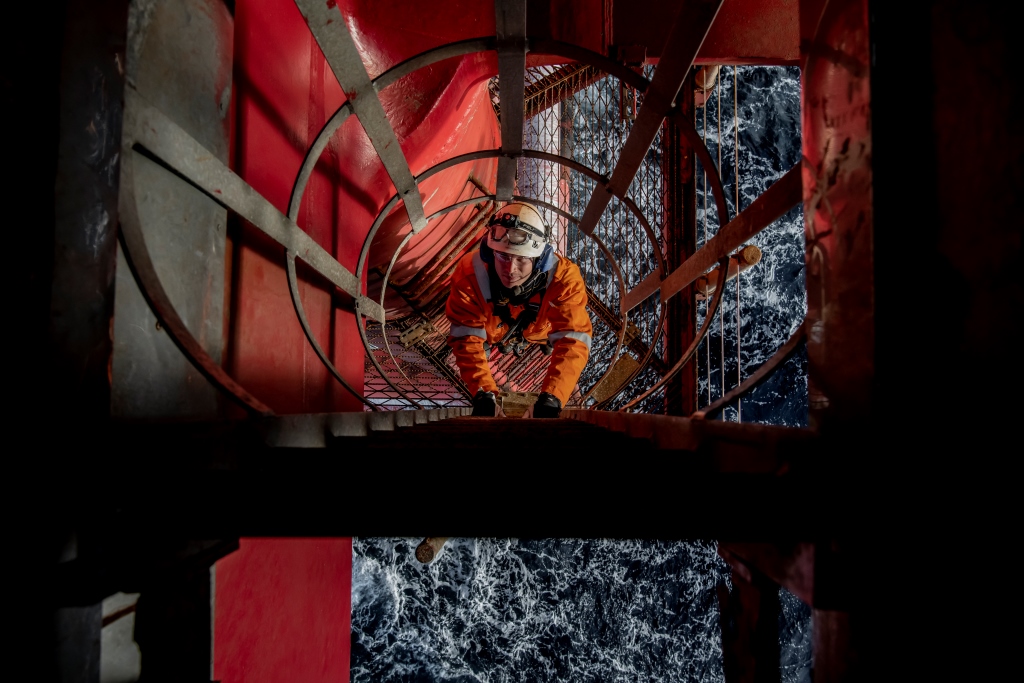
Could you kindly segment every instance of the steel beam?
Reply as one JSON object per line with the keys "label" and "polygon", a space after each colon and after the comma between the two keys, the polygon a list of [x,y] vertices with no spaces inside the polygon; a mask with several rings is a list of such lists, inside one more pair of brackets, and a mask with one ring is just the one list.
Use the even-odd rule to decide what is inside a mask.
{"label": "steel beam", "polygon": [[496,191],[497,201],[510,201],[513,195],[518,158],[523,148],[523,123],[525,80],[526,32],[526,0],[496,0],[495,7],[501,112],[500,122],[502,147],[498,165]]}
{"label": "steel beam", "polygon": [[404,203],[414,234],[426,227],[426,219],[418,187],[372,82],[366,70],[354,41],[335,2],[311,0],[295,0],[297,5],[360,122],[368,136]]}
{"label": "steel beam", "polygon": [[355,299],[360,312],[379,320],[383,319],[384,312],[377,303],[362,296],[359,280],[307,234],[187,133],[129,88],[126,93],[125,133],[137,151],[146,153],[175,172],[219,203],[235,212],[282,246],[294,253],[319,273]]}
{"label": "steel beam", "polygon": [[643,301],[660,288],[662,302],[666,301],[707,271],[717,262],[737,249],[745,242],[790,210],[800,202],[802,191],[801,168],[799,162],[735,218],[726,225],[700,249],[663,280],[659,280],[660,273],[654,272],[627,294],[623,302],[623,310],[628,311]]}
{"label": "steel beam", "polygon": [[675,106],[675,100],[690,69],[693,61],[718,11],[722,0],[704,0],[684,3],[677,16],[650,86],[644,94],[644,101],[620,155],[607,188],[595,188],[580,223],[580,229],[587,235],[592,234],[612,196],[624,196],[641,165],[664,120]]}
{"label": "steel beam", "polygon": [[160,323],[180,350],[207,379],[253,414],[270,415],[273,411],[231,378],[200,344],[181,318],[161,282],[145,239],[138,213],[134,167],[136,154],[147,154],[155,161],[169,168],[224,207],[234,210],[276,240],[299,244],[304,238],[351,278],[350,274],[300,230],[193,138],[147,102],[129,85],[124,92],[125,109],[121,153],[120,237],[127,262],[141,291]]}

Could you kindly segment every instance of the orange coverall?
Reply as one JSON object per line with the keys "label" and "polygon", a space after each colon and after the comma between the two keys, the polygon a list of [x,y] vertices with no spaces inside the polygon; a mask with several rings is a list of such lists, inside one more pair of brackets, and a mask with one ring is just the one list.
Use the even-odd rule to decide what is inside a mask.
{"label": "orange coverall", "polygon": [[[592,323],[586,310],[587,298],[585,285],[578,267],[566,259],[553,255],[554,263],[547,270],[548,282],[536,320],[524,329],[523,338],[534,343],[551,342],[553,350],[541,390],[556,396],[564,407],[572,392],[588,359],[592,336]],[[445,312],[452,325],[448,342],[452,348],[463,380],[471,394],[475,395],[478,390],[499,391],[490,371],[484,343],[496,345],[507,331],[494,311],[487,267],[477,250],[461,258],[454,274]],[[509,306],[513,318],[518,318],[525,306]]]}

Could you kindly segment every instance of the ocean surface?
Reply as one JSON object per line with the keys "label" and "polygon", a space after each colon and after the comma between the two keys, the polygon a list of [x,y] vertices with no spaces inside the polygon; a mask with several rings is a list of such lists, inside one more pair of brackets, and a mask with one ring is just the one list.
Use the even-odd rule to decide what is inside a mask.
{"label": "ocean surface", "polygon": [[[700,407],[717,399],[764,363],[786,342],[806,316],[805,247],[802,205],[797,206],[748,242],[760,248],[762,261],[727,284],[720,311],[697,355]],[[703,136],[713,159],[721,159],[721,176],[731,218],[744,209],[801,160],[799,67],[723,67],[705,106],[697,110],[696,128]],[[803,348],[740,402],[740,407],[730,406],[723,411],[723,419],[791,426],[807,426],[807,355]],[[699,248],[719,232],[719,215],[701,164],[697,162],[697,232]],[[698,325],[703,323],[707,304],[698,306]]]}
{"label": "ocean surface", "polygon": [[[355,538],[354,543],[352,605],[352,683],[440,683],[673,681],[724,682],[718,587],[731,588],[732,577],[713,540],[660,542],[645,540],[522,539],[450,539],[438,558],[424,566],[413,555],[420,538]],[[697,356],[702,406],[717,398],[773,355],[805,316],[803,218],[799,206],[751,241],[762,249],[762,262],[741,276],[738,300],[736,283],[729,283],[720,318]],[[697,112],[697,126],[716,161],[721,147],[722,173],[731,213],[735,213],[737,177],[741,210],[800,160],[799,69],[792,67],[738,67],[734,97],[732,67],[724,67],[710,101]],[[806,359],[801,351],[740,404],[725,411],[722,419],[794,426],[807,424]],[[809,683],[811,670],[810,607],[780,588],[780,670],[783,683]],[[718,231],[720,221],[710,196],[705,211],[701,170],[698,166],[698,236],[700,245]]]}
{"label": "ocean surface", "polygon": [[[635,681],[724,681],[717,586],[731,587],[730,571],[711,542],[664,542],[633,540],[529,539],[450,539],[438,557],[424,566],[414,556],[418,538],[354,538],[352,602],[352,683],[498,683],[526,681],[600,682]],[[810,683],[810,612],[806,605],[782,589],[779,621],[782,682]]]}

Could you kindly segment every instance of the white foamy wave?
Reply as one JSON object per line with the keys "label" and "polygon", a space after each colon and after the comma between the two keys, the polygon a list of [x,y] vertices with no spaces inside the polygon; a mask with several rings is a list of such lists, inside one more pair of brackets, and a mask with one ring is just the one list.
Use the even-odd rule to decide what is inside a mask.
{"label": "white foamy wave", "polygon": [[467,682],[550,681],[722,680],[716,585],[729,579],[713,543],[592,540],[451,539],[439,557],[425,566],[413,557],[418,539],[356,539],[354,544],[352,681],[408,681]]}

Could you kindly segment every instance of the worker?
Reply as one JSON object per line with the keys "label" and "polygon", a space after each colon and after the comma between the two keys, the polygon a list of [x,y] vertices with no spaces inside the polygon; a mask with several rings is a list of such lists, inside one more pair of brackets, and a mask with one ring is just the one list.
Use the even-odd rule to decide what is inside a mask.
{"label": "worker", "polygon": [[542,352],[551,357],[539,397],[525,415],[537,418],[557,418],[573,391],[588,359],[592,336],[592,325],[586,309],[587,301],[586,288],[578,266],[556,254],[551,243],[551,232],[536,207],[517,201],[500,208],[489,221],[478,248],[462,258],[454,273],[446,310],[451,326],[448,342],[452,349],[464,383],[474,397],[472,415],[489,417],[502,416],[497,394],[499,390],[487,362],[493,348],[520,356],[533,345],[540,345]]}

